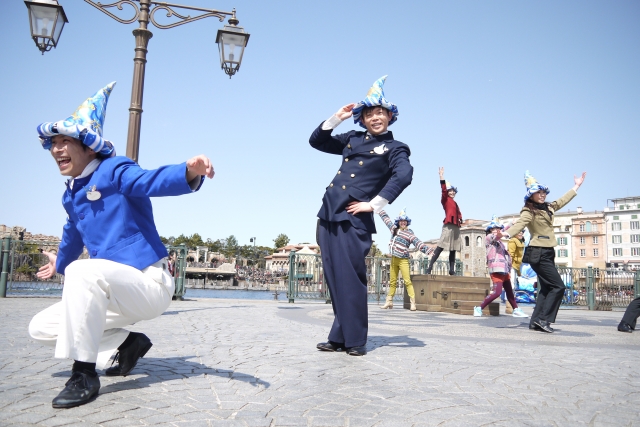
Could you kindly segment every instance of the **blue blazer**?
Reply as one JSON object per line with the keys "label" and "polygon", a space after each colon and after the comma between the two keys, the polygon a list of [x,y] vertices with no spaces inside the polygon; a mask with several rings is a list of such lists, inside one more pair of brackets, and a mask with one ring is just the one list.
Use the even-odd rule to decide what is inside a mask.
{"label": "blue blazer", "polygon": [[361,131],[353,131],[333,136],[331,130],[322,130],[322,123],[312,134],[309,141],[311,146],[323,152],[342,156],[342,162],[335,176],[326,188],[321,209],[318,213],[319,218],[330,222],[350,221],[353,227],[366,230],[372,233],[376,232],[373,213],[347,214],[346,205],[353,201],[363,201],[368,202],[378,195],[392,203],[412,181],[413,169],[409,161],[410,150],[407,144],[394,140],[392,132],[374,136]]}
{"label": "blue blazer", "polygon": [[[69,180],[62,199],[63,205],[68,215],[57,257],[56,269],[58,273],[63,274],[67,266],[78,258],[82,252],[83,246],[87,248],[90,258],[105,259],[128,265],[138,269],[143,269],[167,256],[167,251],[159,236],[154,221],[150,197],[175,196],[199,190],[204,179],[203,175],[196,190],[192,190],[186,180],[186,163],[161,167],[155,170],[145,170],[127,157],[117,156],[103,160],[95,171],[87,177],[75,180],[73,189],[69,188]],[[93,201],[87,198],[88,191],[94,187],[100,194],[100,199]]]}

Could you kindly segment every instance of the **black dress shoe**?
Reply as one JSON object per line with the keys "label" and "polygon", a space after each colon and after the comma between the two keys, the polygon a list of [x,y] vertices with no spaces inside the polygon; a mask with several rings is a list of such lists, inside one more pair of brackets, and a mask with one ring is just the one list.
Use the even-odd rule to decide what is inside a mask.
{"label": "black dress shoe", "polygon": [[318,343],[316,347],[320,350],[323,351],[327,351],[331,352],[340,351],[344,349],[344,344],[341,344],[330,341],[322,343]]}
{"label": "black dress shoe", "polygon": [[632,333],[633,329],[629,324],[622,322],[618,325],[618,331],[623,332]]}
{"label": "black dress shoe", "polygon": [[533,322],[535,327],[536,326],[542,331],[548,333],[553,333],[554,329],[551,327],[549,322],[540,320],[537,320]]}
{"label": "black dress shoe", "polygon": [[100,382],[97,375],[92,376],[83,372],[73,372],[71,377],[67,382],[64,389],[52,400],[52,408],[71,408],[85,404],[93,400],[97,397],[100,387]]}
{"label": "black dress shoe", "polygon": [[359,347],[355,347],[347,348],[346,351],[347,354],[353,356],[363,356],[367,354],[366,346],[357,346]]}
{"label": "black dress shoe", "polygon": [[538,326],[530,323],[529,325],[529,329],[532,330],[540,330],[542,329]]}
{"label": "black dress shoe", "polygon": [[135,334],[135,338],[131,344],[124,348],[119,350],[114,359],[113,363],[119,362],[118,364],[107,369],[104,373],[108,376],[127,376],[133,369],[136,365],[138,360],[144,356],[153,345],[148,337],[141,333],[132,332],[129,334]]}

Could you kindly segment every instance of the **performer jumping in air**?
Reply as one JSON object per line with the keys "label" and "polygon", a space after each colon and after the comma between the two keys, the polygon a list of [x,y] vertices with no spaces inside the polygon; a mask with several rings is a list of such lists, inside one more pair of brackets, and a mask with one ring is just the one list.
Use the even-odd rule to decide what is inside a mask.
{"label": "performer jumping in air", "polygon": [[[311,146],[320,151],[341,156],[341,165],[326,189],[318,216],[317,236],[322,258],[325,276],[330,292],[335,317],[327,342],[317,344],[317,348],[324,351],[346,350],[347,354],[355,356],[365,355],[368,328],[366,256],[372,245],[372,235],[376,230],[372,212],[378,213],[385,205],[394,201],[411,182],[413,169],[409,161],[410,151],[407,145],[394,139],[394,135],[387,128],[397,120],[398,110],[396,106],[385,99],[383,91],[385,76],[376,81],[364,100],[356,104],[346,105],[315,129],[309,140]],[[366,132],[354,131],[332,136],[332,130],[352,115],[355,123],[366,129]]]}
{"label": "performer jumping in air", "polygon": [[[212,178],[214,171],[209,159],[201,154],[181,164],[161,167],[155,170],[144,170],[128,158],[116,156],[114,145],[102,137],[107,101],[116,82],[112,82],[88,99],[66,120],[42,124],[37,128],[43,148],[51,152],[62,176],[69,176],[62,201],[68,216],[57,255],[48,252],[49,263],[39,269],[37,276],[44,280],[58,273],[66,275],[61,301],[35,315],[29,326],[30,336],[40,343],[55,347],[55,357],[73,359],[72,374],[65,387],[52,402],[53,408],[69,408],[87,403],[98,395],[100,383],[95,367],[104,368],[115,353],[114,364],[105,373],[111,376],[127,376],[153,344],[145,334],[126,331],[123,327],[160,316],[170,304],[174,291],[174,281],[168,270],[167,251],[161,241],[155,226],[150,197],[173,196],[199,191],[205,176]],[[88,248],[89,259],[77,260],[84,247]]]}
{"label": "performer jumping in air", "polygon": [[389,244],[389,248],[392,255],[390,270],[389,291],[387,295],[385,304],[379,308],[384,309],[389,309],[393,308],[393,298],[396,293],[398,273],[400,270],[410,299],[410,311],[416,311],[415,294],[410,276],[409,251],[409,247],[413,244],[416,249],[428,255],[434,251],[414,235],[412,230],[407,227],[411,224],[411,220],[406,214],[406,207],[393,222],[384,210],[379,211],[379,215],[390,230],[393,235]]}
{"label": "performer jumping in air", "polygon": [[513,309],[513,317],[528,317],[518,306],[516,302],[510,278],[510,273],[512,266],[512,259],[507,249],[501,240],[503,236],[502,231],[504,227],[498,220],[498,218],[494,215],[491,222],[486,228],[486,234],[485,243],[487,255],[487,264],[491,279],[495,287],[493,292],[485,298],[481,305],[474,307],[474,316],[478,317],[482,316],[482,310],[501,295],[504,286],[506,292],[507,298]]}
{"label": "performer jumping in air", "polygon": [[525,176],[525,183],[527,190],[524,199],[525,204],[516,223],[504,234],[508,237],[518,235],[526,226],[532,236],[529,245],[525,250],[522,262],[530,264],[538,277],[539,291],[535,308],[531,317],[529,328],[549,333],[554,331],[550,324],[554,323],[565,291],[565,285],[555,266],[555,247],[557,243],[553,227],[553,214],[566,205],[577,195],[577,191],[584,181],[586,172],[579,177],[574,177],[574,186],[559,199],[551,203],[546,202],[546,196],[550,192],[547,186],[539,184],[527,170]]}
{"label": "performer jumping in air", "polygon": [[444,168],[440,166],[439,171],[440,182],[442,193],[441,202],[445,211],[445,217],[440,239],[427,269],[426,274],[431,274],[434,265],[443,250],[449,251],[449,275],[455,275],[455,267],[456,251],[460,252],[462,248],[460,233],[460,226],[463,222],[461,213],[458,205],[454,199],[457,194],[458,190],[444,179]]}

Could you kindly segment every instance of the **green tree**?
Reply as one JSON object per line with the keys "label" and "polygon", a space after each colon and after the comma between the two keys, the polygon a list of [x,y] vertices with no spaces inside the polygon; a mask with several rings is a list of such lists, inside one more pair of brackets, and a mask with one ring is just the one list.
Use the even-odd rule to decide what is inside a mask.
{"label": "green tree", "polygon": [[273,240],[274,242],[274,251],[277,251],[277,249],[286,246],[290,241],[289,237],[285,234],[281,233]]}
{"label": "green tree", "polygon": [[379,257],[383,255],[382,251],[378,248],[375,242],[373,242],[369,252],[368,256],[377,257]]}
{"label": "green tree", "polygon": [[224,253],[226,257],[235,257],[238,253],[239,247],[237,239],[234,235],[230,235],[229,237],[225,239],[224,252],[222,253]]}

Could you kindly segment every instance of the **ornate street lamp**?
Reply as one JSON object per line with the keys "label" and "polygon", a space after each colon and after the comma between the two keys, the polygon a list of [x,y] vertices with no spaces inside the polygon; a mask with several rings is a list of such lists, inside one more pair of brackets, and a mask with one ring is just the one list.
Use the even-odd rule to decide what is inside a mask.
{"label": "ornate street lamp", "polygon": [[[126,156],[133,160],[138,161],[144,81],[148,43],[153,34],[148,28],[149,23],[160,29],[171,28],[208,17],[217,17],[221,23],[229,15],[229,25],[218,31],[216,41],[219,45],[222,67],[225,73],[231,77],[239,70],[243,55],[249,36],[242,27],[238,27],[235,8],[230,12],[175,4],[150,0],[119,0],[109,4],[104,4],[91,0],[83,0],[120,23],[129,24],[137,20],[140,26],[132,32],[136,41],[132,90],[126,152]],[[39,48],[43,53],[56,46],[64,24],[67,20],[62,7],[58,5],[56,0],[25,1],[29,10],[33,38]],[[123,11],[123,4],[133,8],[134,16],[128,19],[122,19],[107,10],[114,7]],[[165,11],[167,17],[177,17],[179,21],[168,24],[159,24],[154,17],[159,10]],[[186,9],[205,13],[196,16],[182,15],[172,8]],[[52,21],[56,25],[49,25]],[[53,10],[57,11],[54,15]]]}
{"label": "ornate street lamp", "polygon": [[31,32],[32,38],[42,53],[46,52],[57,46],[58,41],[65,23],[68,22],[66,15],[62,7],[58,4],[56,0],[37,0],[33,1],[25,1],[25,4],[28,9]]}
{"label": "ornate street lamp", "polygon": [[232,17],[228,21],[230,25],[225,25],[224,29],[218,30],[216,40],[219,48],[221,67],[230,78],[239,70],[243,56],[244,48],[246,47],[250,35],[244,32],[243,28],[236,25],[240,22],[235,18],[235,8]]}

